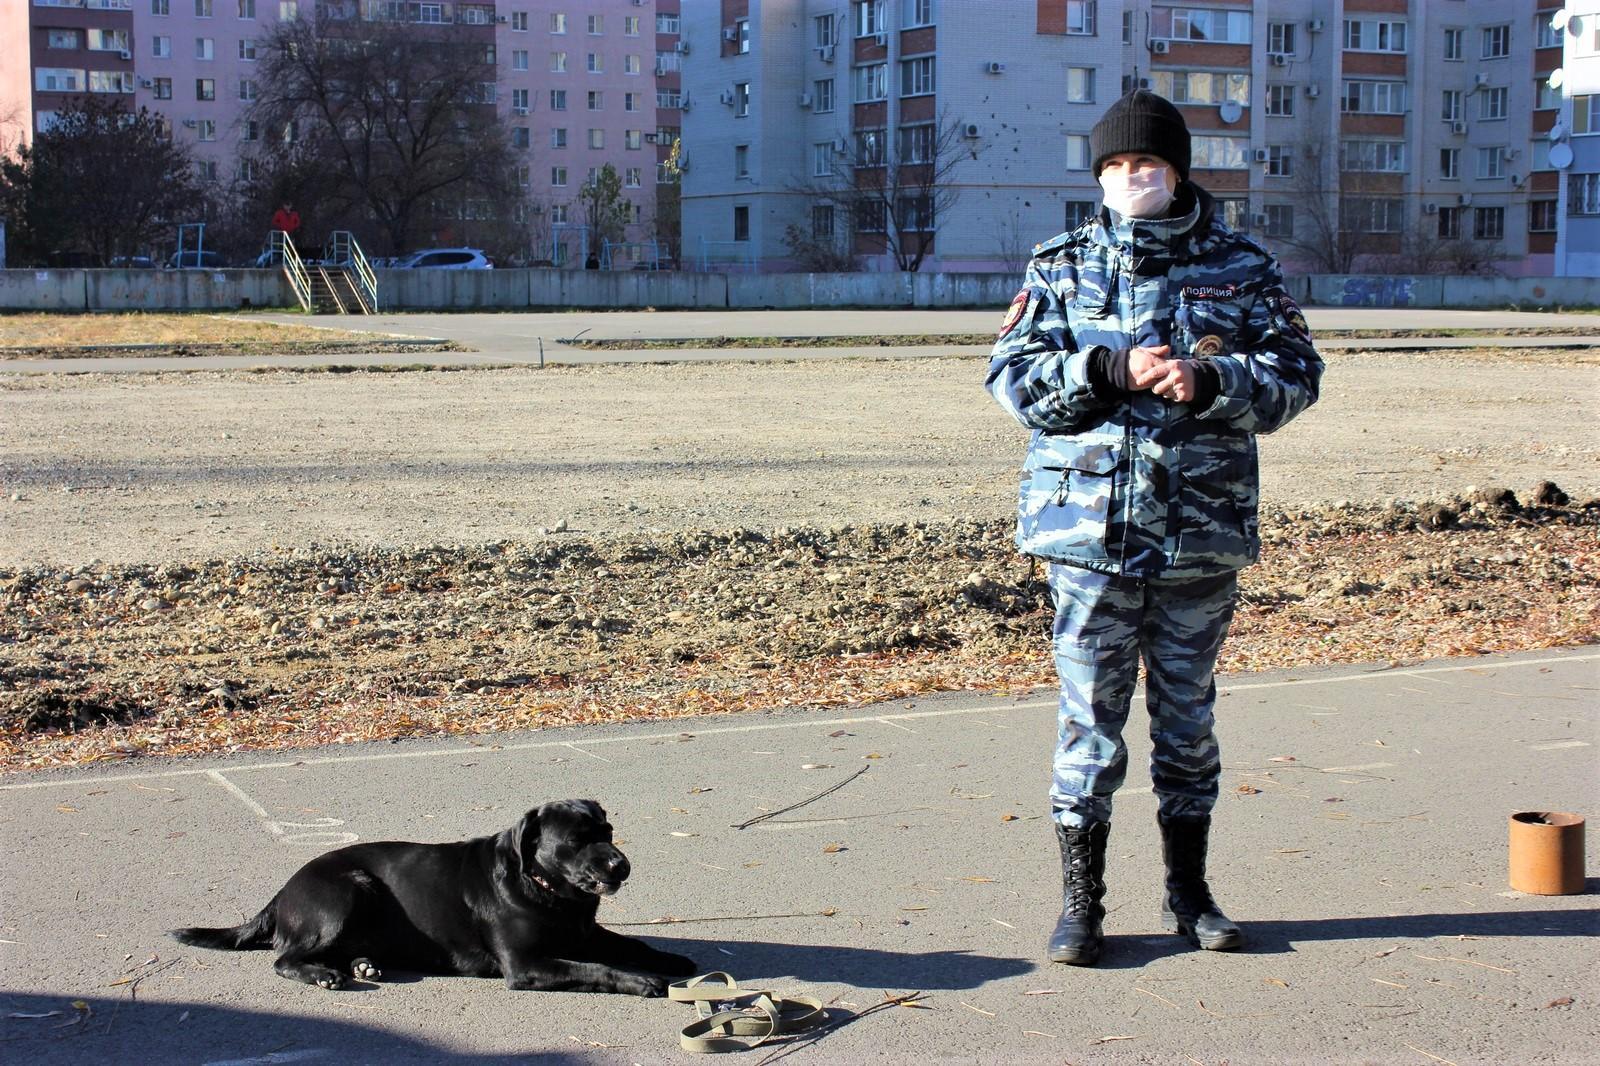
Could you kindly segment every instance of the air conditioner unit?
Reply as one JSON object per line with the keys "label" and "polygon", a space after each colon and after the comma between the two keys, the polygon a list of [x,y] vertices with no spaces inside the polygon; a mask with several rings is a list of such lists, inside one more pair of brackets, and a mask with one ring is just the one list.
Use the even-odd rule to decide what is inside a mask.
{"label": "air conditioner unit", "polygon": [[677,54],[686,55],[690,53],[689,41],[681,39],[674,43],[674,50]]}
{"label": "air conditioner unit", "polygon": [[1269,155],[1268,150],[1264,148],[1258,148],[1253,151],[1254,161],[1260,163],[1268,161]]}
{"label": "air conditioner unit", "polygon": [[691,108],[691,99],[688,94],[684,94],[680,99],[679,108],[681,112],[688,112]]}
{"label": "air conditioner unit", "polygon": [[980,133],[980,127],[976,124],[968,124],[964,126],[963,132],[965,137],[971,139],[979,137]]}
{"label": "air conditioner unit", "polygon": [[1170,51],[1170,43],[1165,40],[1158,39],[1150,41],[1150,49],[1153,54],[1161,55],[1166,54]]}
{"label": "air conditioner unit", "polygon": [[1423,213],[1426,215],[1436,215],[1438,212],[1438,204],[1435,202],[1425,202],[1423,205]]}
{"label": "air conditioner unit", "polygon": [[883,33],[878,33],[873,37],[876,46],[887,48],[887,34]]}
{"label": "air conditioner unit", "polygon": [[1467,131],[1467,124],[1463,121],[1455,121],[1451,123],[1451,133],[1459,135],[1464,135]]}
{"label": "air conditioner unit", "polygon": [[1268,222],[1268,215],[1264,212],[1257,212],[1252,214],[1252,224],[1259,228],[1265,228]]}
{"label": "air conditioner unit", "polygon": [[1514,148],[1503,150],[1503,158],[1509,161],[1518,158],[1520,154],[1520,149]]}
{"label": "air conditioner unit", "polygon": [[1135,80],[1138,89],[1151,89],[1151,79],[1147,77],[1140,77]]}
{"label": "air conditioner unit", "polygon": [[1316,98],[1320,96],[1320,85],[1317,83],[1310,83],[1305,88],[1305,96],[1312,98]]}
{"label": "air conditioner unit", "polygon": [[724,90],[719,93],[719,102],[725,105],[732,105],[735,100],[734,93],[730,90]]}
{"label": "air conditioner unit", "polygon": [[737,43],[738,39],[738,29],[729,27],[723,29],[722,37],[725,42],[732,43]]}
{"label": "air conditioner unit", "polygon": [[1270,53],[1268,58],[1271,66],[1282,67],[1289,65],[1289,55],[1282,53]]}
{"label": "air conditioner unit", "polygon": [[813,94],[808,92],[802,92],[799,97],[799,107],[803,109],[812,108],[814,101]]}
{"label": "air conditioner unit", "polygon": [[526,115],[530,113],[530,108],[523,106],[512,107],[513,113],[517,115]]}
{"label": "air conditioner unit", "polygon": [[658,143],[659,138],[659,134],[655,133],[645,133],[643,136],[643,140],[647,143],[654,144]]}
{"label": "air conditioner unit", "polygon": [[1457,198],[1459,206],[1469,206],[1472,202],[1472,194],[1468,193],[1460,193]]}
{"label": "air conditioner unit", "polygon": [[848,141],[844,138],[837,138],[833,143],[833,149],[835,152],[842,153],[846,151],[848,147]]}
{"label": "air conditioner unit", "polygon": [[497,15],[494,21],[498,24],[504,24],[509,22],[508,16],[504,15]]}
{"label": "air conditioner unit", "polygon": [[676,164],[676,168],[681,172],[688,171],[690,160],[686,151],[680,150]]}
{"label": "air conditioner unit", "polygon": [[1474,84],[1479,87],[1487,85],[1490,79],[1489,73],[1479,72],[1474,75]]}
{"label": "air conditioner unit", "polygon": [[632,6],[645,6],[646,0],[632,0]]}
{"label": "air conditioner unit", "polygon": [[1510,176],[1510,180],[1513,186],[1520,188],[1523,184],[1523,179],[1521,175],[1517,173],[1512,173]]}
{"label": "air conditioner unit", "polygon": [[835,46],[831,45],[822,46],[817,49],[821,61],[825,63],[833,63],[835,54]]}
{"label": "air conditioner unit", "polygon": [[1307,24],[1307,30],[1311,33],[1319,33],[1323,31],[1325,27],[1325,20],[1321,18],[1311,18]]}
{"label": "air conditioner unit", "polygon": [[146,88],[152,88],[154,85],[154,80],[151,78],[140,78],[140,86]]}
{"label": "air conditioner unit", "polygon": [[992,61],[986,64],[986,69],[989,74],[1000,74],[1004,72],[1006,68],[1003,62]]}
{"label": "air conditioner unit", "polygon": [[197,125],[197,120],[192,118],[187,118],[182,120],[182,125],[186,128],[195,128]]}
{"label": "air conditioner unit", "polygon": [[122,49],[119,53],[120,58],[124,60],[132,60],[132,55],[131,51],[127,49]]}

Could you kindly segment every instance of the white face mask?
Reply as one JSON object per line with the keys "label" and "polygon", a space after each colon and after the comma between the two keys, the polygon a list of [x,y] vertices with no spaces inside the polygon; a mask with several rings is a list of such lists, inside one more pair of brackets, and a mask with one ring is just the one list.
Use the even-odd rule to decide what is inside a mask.
{"label": "white face mask", "polygon": [[1121,215],[1134,218],[1156,218],[1166,211],[1175,198],[1175,194],[1166,187],[1167,167],[1156,167],[1129,174],[1115,174],[1104,170],[1098,179],[1104,192],[1104,204]]}

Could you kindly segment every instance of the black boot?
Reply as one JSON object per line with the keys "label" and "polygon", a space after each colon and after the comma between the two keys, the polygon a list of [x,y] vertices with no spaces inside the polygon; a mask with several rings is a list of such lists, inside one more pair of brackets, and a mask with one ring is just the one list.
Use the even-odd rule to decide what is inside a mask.
{"label": "black boot", "polygon": [[1203,949],[1225,951],[1236,950],[1245,944],[1240,928],[1222,913],[1213,900],[1205,877],[1210,815],[1159,818],[1163,842],[1163,852],[1167,871],[1165,896],[1162,908],[1162,919],[1165,929],[1184,935]]}
{"label": "black boot", "polygon": [[1105,912],[1101,902],[1105,894],[1104,873],[1109,824],[1103,823],[1084,828],[1068,828],[1057,823],[1056,830],[1061,853],[1064,894],[1063,911],[1048,944],[1048,956],[1051,961],[1076,965],[1093,965],[1098,961],[1103,943],[1102,922]]}

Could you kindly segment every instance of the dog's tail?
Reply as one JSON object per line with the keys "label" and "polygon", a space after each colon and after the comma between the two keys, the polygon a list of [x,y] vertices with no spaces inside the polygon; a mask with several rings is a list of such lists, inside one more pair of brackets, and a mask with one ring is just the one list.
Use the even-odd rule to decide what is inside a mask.
{"label": "dog's tail", "polygon": [[221,950],[242,950],[263,949],[271,946],[275,923],[273,903],[268,905],[253,918],[238,926],[230,928],[189,927],[170,931],[169,935],[180,942],[188,945]]}

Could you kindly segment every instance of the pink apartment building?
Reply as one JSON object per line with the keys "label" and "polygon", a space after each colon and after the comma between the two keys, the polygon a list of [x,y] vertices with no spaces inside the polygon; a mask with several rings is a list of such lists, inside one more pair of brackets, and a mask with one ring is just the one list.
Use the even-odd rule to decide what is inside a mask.
{"label": "pink apartment building", "polygon": [[[678,127],[678,0],[503,0],[481,3],[362,0],[362,17],[397,19],[424,27],[453,25],[461,32],[480,36],[497,72],[494,98],[522,158],[516,173],[526,199],[519,210],[535,236],[527,254],[536,260],[548,256],[550,236],[583,221],[578,194],[588,177],[610,162],[622,177],[634,219],[626,239],[640,241],[656,233],[656,185]],[[47,128],[55,112],[76,93],[108,93],[167,116],[174,136],[191,144],[202,176],[223,186],[248,174],[250,153],[263,132],[245,116],[261,88],[258,71],[267,40],[281,21],[311,10],[315,0],[0,0],[0,152]],[[452,235],[447,220],[430,237],[448,241]]]}

